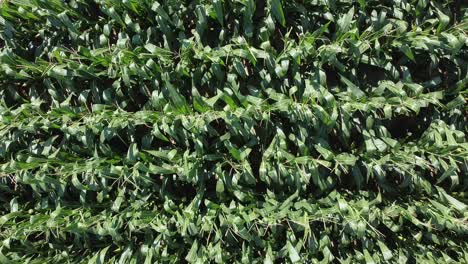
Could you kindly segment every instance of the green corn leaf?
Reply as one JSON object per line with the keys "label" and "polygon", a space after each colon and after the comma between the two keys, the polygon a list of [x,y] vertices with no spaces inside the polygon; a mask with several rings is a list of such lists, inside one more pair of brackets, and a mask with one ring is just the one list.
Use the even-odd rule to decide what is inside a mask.
{"label": "green corn leaf", "polygon": [[286,24],[285,16],[283,10],[281,0],[269,0],[269,4],[271,9],[271,12],[276,21],[278,22],[284,27]]}

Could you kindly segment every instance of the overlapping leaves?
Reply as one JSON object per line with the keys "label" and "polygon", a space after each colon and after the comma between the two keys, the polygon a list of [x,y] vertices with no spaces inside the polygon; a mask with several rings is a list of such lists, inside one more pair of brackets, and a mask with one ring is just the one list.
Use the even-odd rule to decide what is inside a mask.
{"label": "overlapping leaves", "polygon": [[8,0],[0,4],[0,241],[0,263],[75,263],[231,262],[254,263],[295,262],[346,263],[467,262],[467,158],[467,8],[459,1],[282,1],[278,0],[154,1],[102,1]]}

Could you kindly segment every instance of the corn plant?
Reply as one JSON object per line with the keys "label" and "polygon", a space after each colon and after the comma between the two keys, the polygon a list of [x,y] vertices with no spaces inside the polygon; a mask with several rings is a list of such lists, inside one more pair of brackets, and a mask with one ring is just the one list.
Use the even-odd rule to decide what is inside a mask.
{"label": "corn plant", "polygon": [[468,103],[468,5],[462,0],[355,0],[188,0],[0,0],[0,263],[397,263],[468,263]]}

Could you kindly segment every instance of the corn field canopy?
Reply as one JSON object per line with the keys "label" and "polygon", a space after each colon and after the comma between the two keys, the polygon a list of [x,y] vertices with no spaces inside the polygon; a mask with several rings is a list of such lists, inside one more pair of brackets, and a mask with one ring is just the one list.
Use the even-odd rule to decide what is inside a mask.
{"label": "corn field canopy", "polygon": [[464,1],[383,0],[186,0],[3,0],[0,5],[0,263],[435,263],[468,263],[468,32],[468,7]]}

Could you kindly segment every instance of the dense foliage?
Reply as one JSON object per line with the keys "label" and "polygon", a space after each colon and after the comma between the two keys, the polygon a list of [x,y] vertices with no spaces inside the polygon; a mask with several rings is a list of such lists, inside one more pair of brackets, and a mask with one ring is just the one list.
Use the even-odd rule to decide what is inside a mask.
{"label": "dense foliage", "polygon": [[355,263],[468,263],[468,162],[467,119],[468,9],[461,1],[397,0],[257,0],[122,0],[3,0],[0,9],[0,263],[147,263],[162,262],[233,263],[332,262]]}

